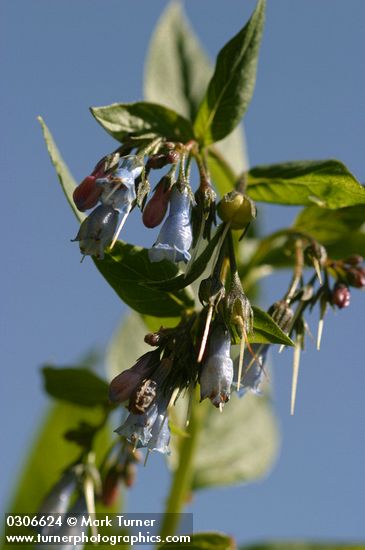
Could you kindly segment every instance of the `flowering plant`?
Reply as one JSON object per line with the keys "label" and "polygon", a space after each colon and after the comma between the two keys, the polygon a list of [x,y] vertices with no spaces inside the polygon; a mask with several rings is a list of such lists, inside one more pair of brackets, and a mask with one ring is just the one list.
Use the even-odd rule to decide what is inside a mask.
{"label": "flowering plant", "polygon": [[[103,156],[79,185],[69,173],[42,118],[40,120],[48,150],[67,199],[81,224],[76,237],[83,260],[87,255],[116,293],[133,311],[112,345],[119,358],[113,360],[114,372],[106,381],[85,368],[60,369],[48,366],[43,372],[47,392],[56,399],[89,408],[91,417],[69,426],[64,438],[79,445],[78,457],[66,464],[40,508],[47,511],[118,509],[118,488],[132,486],[143,448],[146,460],[152,451],[170,456],[173,477],[160,537],[175,533],[179,517],[167,515],[183,511],[189,493],[199,488],[246,481],[260,476],[270,467],[276,452],[276,429],[265,383],[269,376],[267,362],[269,348],[293,348],[293,372],[290,411],[294,415],[301,350],[309,333],[307,313],[317,309],[319,321],[316,345],[319,351],[325,316],[330,307],[341,309],[350,305],[350,288],[365,287],[365,271],[357,244],[365,212],[365,190],[347,168],[338,160],[300,161],[249,168],[232,153],[242,144],[239,124],[252,98],[265,12],[265,0],[259,0],[248,23],[221,50],[209,80],[204,59],[188,27],[176,23],[182,19],[178,6],[169,7],[154,36],[147,75],[147,101],[114,104],[90,109],[100,126],[119,142],[116,149]],[[198,459],[199,441],[204,441],[207,449],[214,449],[217,432],[228,442],[235,437],[228,427],[239,421],[244,426],[248,409],[261,420],[262,434],[252,452],[262,458],[249,474],[240,460],[241,446],[228,445],[218,464],[211,458]],[[270,235],[257,237],[261,202],[303,206],[293,225]],[[286,267],[293,271],[286,291],[264,311],[252,302],[265,266],[273,270]],[[141,211],[141,220],[147,229],[162,227],[148,250],[118,240],[132,210]],[[181,85],[180,96],[164,96],[164,80],[169,70],[171,50],[176,57],[174,64],[187,65],[192,87]],[[127,362],[126,335],[130,330],[139,341],[132,365]],[[118,410],[122,417],[111,442],[107,421]],[[216,545],[222,548],[232,544],[221,534]],[[335,238],[332,233],[334,219],[341,223]],[[171,48],[166,48],[166,26],[170,31]],[[348,238],[347,252],[343,255],[342,238]],[[204,539],[197,538],[196,546],[204,547]],[[246,393],[264,394],[264,399]],[[241,253],[246,244],[250,253]],[[191,54],[188,45],[197,49]]]}

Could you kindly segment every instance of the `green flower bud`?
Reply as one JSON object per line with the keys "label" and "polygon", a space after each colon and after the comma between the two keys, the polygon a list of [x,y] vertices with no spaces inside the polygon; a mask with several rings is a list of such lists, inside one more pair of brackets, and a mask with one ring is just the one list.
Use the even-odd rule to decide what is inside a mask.
{"label": "green flower bud", "polygon": [[224,196],[218,205],[217,210],[219,217],[225,222],[231,222],[231,228],[239,230],[245,229],[248,224],[256,217],[257,212],[255,204],[248,196],[236,191],[232,191]]}

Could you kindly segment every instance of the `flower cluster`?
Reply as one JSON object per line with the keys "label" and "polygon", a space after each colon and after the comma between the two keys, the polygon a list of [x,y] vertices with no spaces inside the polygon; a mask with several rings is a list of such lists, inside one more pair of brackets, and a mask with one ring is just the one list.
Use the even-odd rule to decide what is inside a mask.
{"label": "flower cluster", "polygon": [[[76,238],[83,254],[102,259],[108,246],[113,247],[130,211],[136,206],[142,210],[142,221],[145,227],[154,228],[162,224],[158,237],[148,252],[150,263],[166,261],[188,264],[184,275],[178,275],[177,279],[186,279],[186,286],[208,271],[198,286],[198,296],[203,308],[185,311],[179,324],[173,329],[163,329],[146,336],[146,342],[156,348],[142,356],[133,367],[123,371],[110,383],[110,398],[112,402],[126,405],[128,414],[117,431],[134,451],[139,447],[168,454],[170,435],[168,412],[173,400],[199,383],[201,400],[208,399],[221,411],[235,389],[240,397],[248,392],[259,395],[265,378],[268,353],[274,339],[256,340],[254,311],[242,285],[245,266],[237,261],[237,240],[232,236],[235,230],[240,232],[239,240],[245,236],[257,213],[256,205],[246,193],[246,175],[242,175],[236,183],[235,189],[228,193],[216,205],[216,194],[211,185],[207,165],[197,143],[192,141],[185,144],[169,142],[160,137],[148,144],[125,143],[121,148],[101,160],[74,192],[75,205],[82,211],[94,209],[83,222]],[[291,410],[294,411],[300,354],[308,329],[305,313],[318,305],[320,312],[317,345],[319,349],[327,306],[346,308],[350,302],[350,287],[365,287],[365,273],[360,256],[334,261],[330,259],[324,245],[297,230],[288,232],[288,247],[294,245],[294,263],[293,276],[286,293],[267,312],[281,334],[281,340],[294,346],[293,383]],[[113,465],[106,480],[106,500],[122,478],[128,486],[132,462],[126,458],[124,465]],[[197,166],[200,184],[194,193],[191,185],[191,163],[194,159]],[[157,181],[151,196],[149,179],[154,171],[167,169]],[[315,270],[306,283],[304,275],[308,266]],[[216,231],[216,212],[222,221]]]}
{"label": "flower cluster", "polygon": [[[159,235],[149,254],[150,262],[158,262],[165,259],[176,263],[189,261],[192,242],[191,210],[194,202],[190,188],[183,176],[183,167],[181,167],[179,179],[175,180],[175,170],[180,158],[179,152],[173,149],[165,153],[151,155],[144,165],[144,151],[134,155],[122,156],[117,152],[103,158],[97,165],[91,175],[87,176],[74,191],[73,198],[76,207],[83,212],[92,208],[100,203],[82,223],[74,241],[79,241],[81,254],[94,256],[99,260],[104,258],[104,252],[108,246],[113,247],[130,212],[137,205],[141,206],[143,210],[142,220],[146,227],[152,228],[162,223],[169,206],[169,213],[162,227]],[[151,199],[145,205],[149,186],[147,178],[152,169],[160,169],[168,164],[172,164],[172,168],[157,184]],[[175,147],[175,144],[166,143],[164,147]]]}
{"label": "flower cluster", "polygon": [[137,156],[130,155],[118,159],[116,164],[107,170],[108,160],[100,161],[92,174],[84,179],[74,192],[73,197],[75,204],[80,211],[88,210],[100,203],[82,223],[74,241],[79,241],[80,251],[84,256],[91,255],[103,260],[105,248],[111,244],[117,228],[119,216],[123,215],[121,227],[132,208],[136,199],[135,181],[141,174],[143,165]]}

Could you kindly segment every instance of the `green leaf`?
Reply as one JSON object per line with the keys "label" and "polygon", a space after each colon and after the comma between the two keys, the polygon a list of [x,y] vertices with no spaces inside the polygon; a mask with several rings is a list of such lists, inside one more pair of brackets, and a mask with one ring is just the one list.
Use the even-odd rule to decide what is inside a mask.
{"label": "green leaf", "polygon": [[336,160],[325,160],[323,161],[297,161],[274,165],[260,166],[251,169],[248,174],[248,193],[254,200],[273,203],[295,205],[311,205],[315,204],[324,208],[333,209],[342,208],[359,204],[365,204],[365,189],[348,170],[345,165]]}
{"label": "green leaf", "polygon": [[301,211],[295,221],[294,228],[304,233],[308,234],[323,244],[333,243],[339,239],[346,236],[352,231],[356,231],[365,223],[365,204],[353,206],[330,211],[316,206],[309,206]]}
{"label": "green leaf", "polygon": [[54,398],[81,406],[86,407],[93,407],[98,405],[107,406],[109,401],[108,398],[108,384],[98,376],[89,370],[82,368],[55,368],[51,366],[47,366],[42,369],[45,391]]}
{"label": "green leaf", "polygon": [[99,124],[111,135],[119,141],[123,142],[127,137],[146,138],[152,138],[160,136],[170,140],[186,142],[194,137],[192,128],[189,121],[171,109],[155,103],[141,102],[136,103],[125,104],[117,103],[100,107],[91,107],[91,112]]}
{"label": "green leaf", "polygon": [[194,125],[195,134],[202,145],[208,145],[224,138],[237,126],[247,108],[252,96],[255,85],[257,62],[264,22],[265,6],[265,0],[259,0],[255,10],[250,19],[243,29],[225,45],[218,55],[215,70],[207,91],[197,114]]}
{"label": "green leaf", "polygon": [[207,158],[209,170],[211,174],[213,181],[221,196],[233,190],[237,180],[237,176],[234,172],[232,168],[225,158],[219,151],[217,148],[209,147]]}
{"label": "green leaf", "polygon": [[[162,104],[174,110],[189,120],[193,120],[206,91],[209,80],[213,72],[212,66],[197,37],[186,18],[181,4],[177,2],[172,2],[163,13],[152,37],[146,64],[144,88],[145,98],[149,101]],[[238,128],[217,145],[237,173],[242,172],[248,165],[244,139],[241,127]],[[215,182],[220,192],[219,182]]]}
{"label": "green leaf", "polygon": [[[193,550],[236,550],[236,544],[234,540],[229,536],[222,533],[216,532],[210,532],[208,533],[196,533],[191,536],[191,541],[188,543],[179,542],[178,547],[185,546]],[[168,543],[158,547],[162,550],[174,547],[177,548],[176,543]]]}
{"label": "green leaf", "polygon": [[292,341],[281,329],[275,322],[269,314],[256,306],[252,306],[254,317],[254,334],[248,338],[251,343],[271,343],[282,344],[290,346],[295,345]]}
{"label": "green leaf", "polygon": [[51,161],[56,171],[63,191],[69,204],[75,215],[80,222],[85,218],[85,214],[78,211],[73,201],[72,195],[77,184],[68,169],[58,149],[48,128],[40,115],[38,118],[42,128],[44,138]]}
{"label": "green leaf", "polygon": [[290,541],[286,541],[282,542],[278,541],[279,542],[272,542],[262,543],[246,546],[241,546],[239,550],[365,550],[365,544],[360,544],[344,543],[340,544],[327,542],[325,543]]}
{"label": "green leaf", "polygon": [[[68,442],[62,437],[66,431],[83,421],[93,424],[99,424],[103,417],[102,409],[97,408],[93,409],[81,408],[67,403],[63,403],[53,407],[46,413],[44,422],[35,438],[30,454],[26,459],[10,505],[7,510],[12,513],[33,513],[38,510],[43,499],[47,493],[56,482],[65,468],[78,458],[81,449],[76,445]],[[104,455],[110,443],[110,436],[109,427],[105,427],[97,436],[95,441],[97,461]],[[47,460],[45,468],[45,458]]]}
{"label": "green leaf", "polygon": [[145,71],[144,93],[147,100],[165,105],[179,113],[188,119],[193,121],[212,73],[212,68],[207,56],[201,47],[195,34],[192,30],[180,3],[172,2],[164,11],[153,34],[149,48]]}
{"label": "green leaf", "polygon": [[327,251],[330,258],[335,259],[343,259],[353,254],[359,254],[363,257],[365,257],[365,232],[351,232],[342,238],[333,243],[326,246]]}
{"label": "green leaf", "polygon": [[[270,469],[276,457],[278,450],[278,429],[269,400],[263,397],[259,397],[249,394],[240,399],[235,393],[226,405],[222,414],[208,401],[199,404],[199,413],[204,414],[204,420],[198,438],[199,451],[195,455],[194,459],[192,485],[193,490],[217,486],[223,486],[252,481],[261,477]],[[180,398],[175,408],[175,414],[181,419],[174,423],[182,424],[182,420],[186,418],[187,401]],[[177,452],[179,439],[174,435],[172,439],[173,451],[171,457],[171,466],[175,468],[178,458]]]}
{"label": "green leaf", "polygon": [[106,253],[104,260],[94,260],[98,269],[122,300],[137,312],[158,317],[177,317],[188,307],[193,306],[193,301],[186,290],[169,292],[147,288],[147,284],[151,281],[156,281],[173,278],[178,273],[178,267],[171,262],[165,260],[160,262],[151,263],[148,258],[148,250],[127,244],[118,241],[112,251]]}

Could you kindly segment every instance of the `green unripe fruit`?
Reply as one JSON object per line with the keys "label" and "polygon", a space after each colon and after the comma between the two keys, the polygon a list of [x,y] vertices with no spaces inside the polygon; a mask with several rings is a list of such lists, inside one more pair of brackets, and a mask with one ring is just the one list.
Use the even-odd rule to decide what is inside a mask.
{"label": "green unripe fruit", "polygon": [[248,196],[236,191],[232,191],[224,196],[218,205],[217,210],[219,217],[225,222],[230,222],[232,229],[243,230],[252,220],[256,218],[256,208],[255,204]]}

